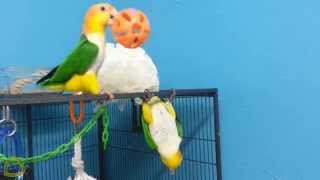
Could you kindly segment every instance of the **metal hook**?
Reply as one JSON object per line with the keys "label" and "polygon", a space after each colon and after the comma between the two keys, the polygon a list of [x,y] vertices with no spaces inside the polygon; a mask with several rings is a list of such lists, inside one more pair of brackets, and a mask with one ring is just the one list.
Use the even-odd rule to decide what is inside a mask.
{"label": "metal hook", "polygon": [[8,120],[5,122],[10,124],[11,123],[13,127],[13,130],[6,136],[10,137],[14,135],[16,133],[17,129],[17,125],[15,121],[11,120]]}

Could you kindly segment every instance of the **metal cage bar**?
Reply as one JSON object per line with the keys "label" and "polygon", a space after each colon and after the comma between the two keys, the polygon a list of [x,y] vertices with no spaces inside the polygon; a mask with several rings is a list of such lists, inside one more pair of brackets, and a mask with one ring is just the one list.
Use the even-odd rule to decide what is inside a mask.
{"label": "metal cage bar", "polygon": [[[170,176],[160,162],[157,153],[150,151],[145,144],[141,130],[139,126],[140,108],[135,105],[132,99],[136,97],[142,97],[145,93],[115,94],[115,100],[108,102],[108,107],[110,118],[110,142],[105,153],[100,140],[102,131],[102,125],[100,122],[89,135],[83,139],[83,154],[86,162],[86,168],[89,173],[99,179],[128,179],[132,180],[137,179],[172,179],[176,180],[207,179],[222,180],[219,112],[218,89],[191,89],[189,90],[176,90],[176,97],[173,103],[177,110],[177,114],[182,122],[186,131],[186,135],[181,146],[185,156],[185,161],[175,176]],[[70,95],[66,94],[52,93],[39,93],[37,94],[5,95],[0,95],[0,106],[7,105],[16,107],[14,113],[19,125],[23,130],[22,134],[25,135],[23,142],[26,146],[26,155],[30,156],[50,150],[60,144],[68,141],[74,132],[72,127],[68,120],[67,103]],[[41,163],[29,166],[28,179],[34,179],[49,180],[65,178],[73,172],[69,161],[74,152],[70,150],[60,157]],[[104,96],[83,95],[81,98],[86,101],[86,109],[89,110],[86,114],[86,121],[92,116],[93,106],[92,101],[103,100],[109,100]],[[0,147],[0,153],[4,153],[8,155],[12,154],[12,144],[7,143]],[[172,90],[164,90],[155,94],[163,97],[167,97],[171,94]],[[152,169],[150,174],[146,173],[143,168]]]}
{"label": "metal cage bar", "polygon": [[[32,134],[33,130],[32,123],[32,109],[31,105],[27,105],[26,107],[27,115],[26,116],[27,120],[27,141],[28,147],[27,152],[28,150],[28,156],[31,157],[33,156],[33,141]],[[28,176],[30,180],[34,179],[33,168],[33,164],[30,164],[29,167],[29,172]]]}

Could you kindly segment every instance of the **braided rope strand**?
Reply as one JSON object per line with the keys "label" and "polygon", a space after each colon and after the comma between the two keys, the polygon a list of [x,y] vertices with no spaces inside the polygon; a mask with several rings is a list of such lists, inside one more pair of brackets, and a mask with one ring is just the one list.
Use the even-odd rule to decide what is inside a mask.
{"label": "braided rope strand", "polygon": [[22,78],[16,80],[10,85],[9,90],[11,94],[18,94],[22,93],[23,89],[28,85],[33,83],[37,81],[47,74],[50,71],[44,70],[39,70],[31,74],[31,76]]}

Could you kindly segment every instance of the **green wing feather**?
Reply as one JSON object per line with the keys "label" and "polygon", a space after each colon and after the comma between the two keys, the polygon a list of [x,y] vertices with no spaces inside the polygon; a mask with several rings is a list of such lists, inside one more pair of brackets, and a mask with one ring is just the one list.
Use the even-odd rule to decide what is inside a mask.
{"label": "green wing feather", "polygon": [[37,82],[37,84],[39,84],[42,86],[47,86],[52,85],[63,84],[69,80],[76,74],[82,75],[87,72],[87,71],[90,67],[94,61],[98,53],[99,49],[96,45],[92,43],[84,36],[83,36],[80,41],[78,45],[67,57],[62,64],[58,66]]}
{"label": "green wing feather", "polygon": [[182,122],[178,120],[178,117],[176,120],[176,124],[179,137],[182,138],[183,138],[183,128],[181,123]]}
{"label": "green wing feather", "polygon": [[155,150],[157,147],[151,136],[149,128],[147,124],[144,119],[143,114],[141,117],[141,122],[144,135],[145,140],[147,144],[151,150]]}

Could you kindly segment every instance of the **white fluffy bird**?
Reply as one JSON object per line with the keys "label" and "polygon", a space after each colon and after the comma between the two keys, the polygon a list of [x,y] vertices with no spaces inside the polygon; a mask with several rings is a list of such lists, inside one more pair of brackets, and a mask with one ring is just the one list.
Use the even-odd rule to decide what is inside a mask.
{"label": "white fluffy bird", "polygon": [[101,87],[104,92],[121,93],[143,92],[146,89],[153,91],[159,91],[159,82],[158,73],[157,69],[152,60],[146,53],[143,48],[128,49],[119,44],[107,43],[106,46],[106,55],[102,65],[98,73],[98,80],[100,81]]}

